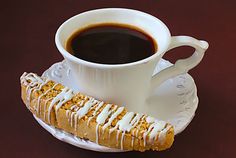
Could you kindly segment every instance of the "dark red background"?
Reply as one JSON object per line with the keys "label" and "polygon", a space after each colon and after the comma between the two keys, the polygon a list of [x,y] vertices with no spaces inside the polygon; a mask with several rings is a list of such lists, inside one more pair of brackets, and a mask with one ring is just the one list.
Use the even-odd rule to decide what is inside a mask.
{"label": "dark red background", "polygon": [[[151,0],[135,1],[115,0],[107,1],[103,0],[95,1],[90,0],[86,1],[78,0],[58,0],[42,1],[26,0],[24,1],[1,1],[0,10],[1,23],[0,28],[1,60],[1,93],[0,138],[0,157],[4,158],[8,157],[41,158],[54,157],[58,158],[71,157],[129,157],[133,156],[138,157],[204,157],[210,158],[223,157],[231,158],[236,157],[236,139],[235,135],[236,109],[235,101],[236,93],[236,46],[236,6],[234,0],[223,1],[217,0],[197,0],[193,1],[185,0],[165,0],[159,1]],[[62,60],[62,56],[58,53],[54,43],[54,36],[56,31],[60,24],[73,15],[89,10],[104,7],[121,7],[137,9],[151,14],[159,18],[166,23],[173,35],[189,35],[200,39],[204,39],[208,41],[210,45],[209,49],[200,65],[190,72],[196,82],[198,89],[198,95],[200,99],[199,107],[193,120],[186,130],[176,137],[173,147],[167,151],[159,152],[149,152],[141,153],[137,152],[121,153],[101,153],[84,150],[62,142],[54,138],[40,126],[33,118],[31,114],[24,106],[20,98],[20,88],[19,77],[24,71],[33,72],[40,74],[51,65],[55,62]],[[183,47],[171,51],[165,58],[174,61],[178,56],[185,57],[191,54],[192,49]]]}

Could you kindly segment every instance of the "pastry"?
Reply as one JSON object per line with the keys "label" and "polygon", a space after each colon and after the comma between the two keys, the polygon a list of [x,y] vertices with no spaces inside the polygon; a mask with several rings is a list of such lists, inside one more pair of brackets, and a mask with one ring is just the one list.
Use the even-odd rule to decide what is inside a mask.
{"label": "pastry", "polygon": [[37,117],[48,124],[72,134],[81,138],[88,139],[91,141],[104,146],[112,148],[116,148],[124,150],[135,150],[140,151],[151,150],[149,149],[160,151],[169,148],[172,144],[174,140],[174,127],[168,123],[161,121],[149,116],[132,112],[128,112],[126,108],[112,104],[106,103],[80,93],[76,93],[69,88],[46,78],[42,78],[33,73],[25,73],[20,78],[21,82],[22,100],[30,111]]}

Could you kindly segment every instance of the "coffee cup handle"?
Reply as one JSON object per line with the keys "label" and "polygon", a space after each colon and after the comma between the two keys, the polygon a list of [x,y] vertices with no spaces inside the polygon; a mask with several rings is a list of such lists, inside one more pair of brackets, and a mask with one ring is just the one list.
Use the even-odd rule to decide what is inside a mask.
{"label": "coffee cup handle", "polygon": [[192,37],[186,36],[172,36],[171,38],[171,42],[169,47],[168,50],[181,46],[190,46],[194,48],[195,48],[195,52],[189,57],[185,59],[180,59],[175,62],[175,64],[161,71],[153,76],[151,82],[151,92],[152,94],[153,90],[163,82],[168,79],[176,76],[182,74],[186,73],[191,69],[195,67],[195,66],[199,64],[203,57],[205,52],[207,49],[209,45],[208,44],[206,41],[198,40]]}

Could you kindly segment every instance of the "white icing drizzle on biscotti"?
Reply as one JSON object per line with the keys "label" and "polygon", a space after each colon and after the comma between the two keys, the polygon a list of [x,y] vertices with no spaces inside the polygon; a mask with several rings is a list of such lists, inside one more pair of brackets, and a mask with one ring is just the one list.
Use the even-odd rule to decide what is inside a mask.
{"label": "white icing drizzle on biscotti", "polygon": [[[152,124],[150,125],[147,131],[143,133],[144,145],[145,147],[146,145],[146,137],[149,133],[149,139],[147,140],[151,141],[155,141],[156,137],[160,131],[164,129],[166,125],[167,124],[163,121],[161,121],[155,120],[154,123],[152,118],[151,120],[148,121],[151,121]],[[147,116],[146,120],[149,119],[150,119],[150,117],[148,118]]]}
{"label": "white icing drizzle on biscotti", "polygon": [[91,117],[89,117],[87,124],[88,126],[90,122],[94,117],[95,117],[98,112],[98,111],[104,104],[104,102],[100,102],[96,108],[95,109]]}
{"label": "white icing drizzle on biscotti", "polygon": [[105,123],[105,121],[110,114],[111,112],[109,109],[113,106],[111,104],[107,104],[98,116],[97,116],[96,120],[97,124],[99,124],[100,125]]}
{"label": "white icing drizzle on biscotti", "polygon": [[[29,110],[30,108],[31,110],[30,102],[31,104],[31,97],[32,89],[30,89],[30,86],[34,86],[32,85],[28,85],[26,88],[26,93],[27,95],[26,100],[26,104]],[[32,110],[34,110],[33,108]]]}
{"label": "white icing drizzle on biscotti", "polygon": [[[58,84],[57,83],[53,85],[54,86],[50,88],[43,93],[38,97],[36,107],[37,105],[36,110],[37,114],[40,114],[40,104],[41,98],[47,94],[57,86]],[[46,105],[45,104],[45,106],[46,106]]]}
{"label": "white icing drizzle on biscotti", "polygon": [[[69,123],[73,129],[73,126],[75,131],[77,130],[77,118],[76,114],[78,110],[84,103],[84,101],[80,101],[78,104],[74,105],[71,107],[69,108],[71,109],[67,111],[70,111],[71,113],[70,117],[69,118]],[[73,111],[71,112],[72,111],[70,110],[75,110]]]}
{"label": "white icing drizzle on biscotti", "polygon": [[99,124],[97,124],[96,127],[95,131],[96,129],[96,142],[98,145],[99,141],[98,143],[99,138],[99,134],[98,136],[99,131],[98,133],[99,128]]}
{"label": "white icing drizzle on biscotti", "polygon": [[[76,113],[77,112],[72,112],[70,118],[70,124],[72,128],[73,126],[73,121],[74,123],[73,119]],[[74,125],[75,127],[75,122]]]}
{"label": "white icing drizzle on biscotti", "polygon": [[77,105],[73,105],[68,109],[66,111],[66,116],[68,120],[68,121],[70,125],[71,120],[70,117],[70,113],[74,113],[70,111],[75,110],[73,109],[77,107]]}
{"label": "white icing drizzle on biscotti", "polygon": [[[74,123],[74,129],[76,132],[77,128],[78,116],[77,117],[76,113],[75,111],[74,117],[70,118],[75,121],[73,121]],[[72,125],[72,127],[73,127],[73,126]]]}
{"label": "white icing drizzle on biscotti", "polygon": [[66,110],[66,117],[68,120],[68,122],[70,122],[70,118],[69,120],[70,114],[70,110]]}
{"label": "white icing drizzle on biscotti", "polygon": [[121,150],[125,149],[124,148],[123,144],[125,133],[125,131],[122,131],[121,140],[120,142]]}
{"label": "white icing drizzle on biscotti", "polygon": [[[134,139],[138,137],[140,125],[139,122],[145,120],[149,125],[148,129],[143,133],[143,142],[146,147],[146,138],[148,135],[148,141],[152,142],[157,140],[163,143],[165,142],[166,134],[172,126],[168,125],[163,121],[159,121],[152,117],[140,114],[136,114],[133,112],[126,112],[122,118],[118,120],[114,127],[110,127],[113,121],[124,111],[124,107],[113,106],[110,104],[106,104],[104,108],[100,110],[103,107],[104,103],[96,100],[94,98],[85,96],[81,102],[76,105],[71,106],[66,112],[66,116],[71,126],[76,130],[78,120],[84,117],[89,111],[94,109],[93,113],[88,119],[88,125],[91,120],[96,117],[96,141],[98,144],[99,136],[99,128],[101,125],[102,133],[105,129],[109,128],[109,138],[111,133],[115,130],[117,130],[116,137],[118,145],[120,140],[120,148],[124,150],[124,144],[125,134],[135,128],[131,133],[132,140],[131,141],[131,146],[134,147]],[[67,102],[71,100],[75,94],[72,90],[65,86],[55,97],[49,98],[45,101],[44,112],[44,120],[46,120],[46,114],[47,102],[51,100],[47,113],[48,119],[49,124],[50,120],[51,111],[55,104],[55,113],[57,116],[57,111]],[[26,85],[26,99],[29,106],[32,92],[37,90],[41,90],[43,86],[49,82],[49,80],[44,80],[39,77],[35,74],[31,73],[24,73],[21,77],[21,84]],[[40,112],[40,102],[41,98],[57,86],[56,82],[53,86],[40,95],[37,99],[36,109],[37,113]],[[107,118],[109,120],[106,122]],[[121,137],[119,136],[121,132]]]}
{"label": "white icing drizzle on biscotti", "polygon": [[119,107],[115,112],[113,115],[111,115],[107,123],[103,125],[105,126],[102,127],[104,131],[108,126],[110,126],[114,119],[116,119],[118,115],[119,115],[123,112],[124,108],[125,107]]}
{"label": "white icing drizzle on biscotti", "polygon": [[122,131],[118,130],[117,129],[116,141],[118,145],[119,144],[119,140],[118,142],[119,139],[119,136]]}
{"label": "white icing drizzle on biscotti", "polygon": [[20,78],[21,85],[22,84],[26,86],[26,105],[28,109],[30,109],[31,95],[33,90],[40,87],[40,85],[44,83],[44,81],[39,77],[35,74],[33,73],[27,73],[25,72]]}
{"label": "white icing drizzle on biscotti", "polygon": [[[80,107],[74,116],[74,129],[76,132],[77,128],[77,124],[79,118],[80,119],[86,115],[97,103],[98,101],[93,98],[89,98],[89,99],[84,105],[84,101],[81,101],[79,104],[81,108]],[[87,98],[86,99],[87,101]]]}
{"label": "white icing drizzle on biscotti", "polygon": [[74,105],[69,108],[71,109],[67,111],[73,110],[78,107],[76,106],[78,105]]}
{"label": "white icing drizzle on biscotti", "polygon": [[[46,81],[41,83],[42,84],[38,84],[36,87],[32,88],[31,93],[29,96],[30,96],[36,91],[41,90],[43,86],[47,84],[49,81],[47,78]],[[37,115],[39,112],[39,107],[37,103],[35,106],[36,106],[35,108]],[[36,102],[38,103],[38,101]],[[39,100],[39,99],[38,98],[38,100]]]}
{"label": "white icing drizzle on biscotti", "polygon": [[[109,134],[110,135],[113,131],[117,129],[121,131],[122,131],[121,141],[120,143],[121,145],[121,149],[123,149],[123,144],[124,136],[126,132],[130,132],[131,129],[135,127],[143,116],[142,114],[136,114],[133,112],[127,112],[122,118],[122,119],[118,121],[115,127],[110,129]],[[119,139],[119,135],[117,135],[117,140],[116,140],[118,143]]]}
{"label": "white icing drizzle on biscotti", "polygon": [[[123,121],[118,122],[119,126],[119,129],[120,127],[122,131],[121,144],[121,149],[123,150],[124,147],[123,146],[124,137],[126,132],[130,132],[130,130],[136,126],[139,122],[140,120],[143,116],[143,114],[139,114],[137,113],[134,118],[130,121],[129,120],[129,116],[128,118],[128,122],[129,122],[131,122],[127,124],[123,123],[126,121],[124,117],[124,121],[122,122]],[[133,144],[133,140],[134,142],[133,138],[131,143]],[[123,124],[123,128],[122,126]]]}
{"label": "white icing drizzle on biscotti", "polygon": [[130,124],[132,118],[133,118],[135,113],[133,112],[127,112],[123,117],[122,119],[117,122],[118,129],[125,132],[127,131],[128,133],[133,126]]}
{"label": "white icing drizzle on biscotti", "polygon": [[131,134],[131,138],[132,136],[131,141],[131,146],[133,149],[134,141],[134,137],[135,139],[134,134],[134,129]]}
{"label": "white icing drizzle on biscotti", "polygon": [[[41,90],[43,86],[47,84],[49,81],[47,78],[46,81],[41,83],[42,84],[38,84],[36,87],[32,88],[30,93],[32,93],[28,96],[30,96],[36,91]],[[34,108],[34,110],[36,110],[37,115],[39,112],[39,107],[37,103],[36,104]],[[30,99],[29,102],[30,104]],[[38,101],[37,100],[37,102],[38,102]]]}
{"label": "white icing drizzle on biscotti", "polygon": [[[137,130],[138,129],[140,128],[141,124],[138,125],[136,125],[136,128],[137,129],[132,131],[131,135],[132,137],[131,144],[132,148],[134,144],[134,139],[137,138],[138,138],[138,134],[139,130]],[[146,115],[142,115],[140,119],[141,122],[146,119],[147,116]]]}
{"label": "white icing drizzle on biscotti", "polygon": [[[83,105],[84,101],[81,101],[77,104],[73,105],[68,109],[66,111],[66,116],[68,119],[68,121],[70,125],[72,127],[73,129],[73,126],[75,131],[77,127],[77,122],[76,113],[81,106]],[[74,127],[73,125],[74,123]]]}
{"label": "white icing drizzle on biscotti", "polygon": [[63,99],[57,104],[55,110],[56,108],[56,113],[60,107],[61,109],[61,106],[70,100],[71,100],[74,95],[73,91],[71,89],[67,91],[64,95]]}
{"label": "white icing drizzle on biscotti", "polygon": [[[111,104],[107,104],[101,112],[97,117],[96,122],[97,122],[96,131],[96,141],[98,144],[98,139],[99,133],[98,129],[99,125],[103,125],[108,118],[109,115],[117,109],[117,106],[116,106],[112,109],[111,110],[109,109],[113,106]],[[104,128],[102,128],[102,133],[104,130]]]}
{"label": "white icing drizzle on biscotti", "polygon": [[149,139],[152,140],[155,138],[156,138],[156,137],[158,133],[159,132],[163,130],[165,128],[166,124],[164,121],[158,121],[154,123],[150,126],[153,126],[151,131],[149,135]]}
{"label": "white icing drizzle on biscotti", "polygon": [[40,84],[38,85],[40,86],[38,86],[34,88],[33,87],[32,93],[33,93],[38,90],[42,89],[43,86],[47,84],[47,83],[51,80],[47,79]]}
{"label": "white icing drizzle on biscotti", "polygon": [[56,108],[55,111],[56,109],[55,113],[57,114],[57,110],[65,103],[70,100],[71,100],[74,95],[73,91],[67,87],[66,87],[64,88],[63,88],[61,92],[55,97],[53,99],[50,104],[48,108],[48,120],[49,124],[50,122],[51,111],[53,107],[57,102]]}
{"label": "white icing drizzle on biscotti", "polygon": [[[165,142],[166,135],[168,131],[171,127],[172,126],[168,126],[161,131],[160,132],[158,136],[158,141],[162,144],[166,143]],[[157,136],[158,135],[154,136],[157,137]]]}
{"label": "white icing drizzle on biscotti", "polygon": [[[44,82],[43,79],[40,78],[40,77],[33,73],[28,73],[24,72],[20,78],[21,84],[25,85],[30,84],[34,84],[43,83]],[[28,82],[30,79],[30,83]]]}
{"label": "white icing drizzle on biscotti", "polygon": [[132,125],[132,128],[136,126],[139,122],[143,115],[144,114],[141,114],[137,113],[136,115],[132,120],[130,124]]}
{"label": "white icing drizzle on biscotti", "polygon": [[76,112],[76,116],[80,119],[86,115],[89,111],[89,109],[97,103],[94,98],[90,98],[92,99],[88,99],[90,100],[86,102],[85,105]]}
{"label": "white icing drizzle on biscotti", "polygon": [[50,98],[45,101],[44,110],[44,119],[46,122],[46,114],[47,104],[50,100],[54,99],[52,98],[54,97]]}

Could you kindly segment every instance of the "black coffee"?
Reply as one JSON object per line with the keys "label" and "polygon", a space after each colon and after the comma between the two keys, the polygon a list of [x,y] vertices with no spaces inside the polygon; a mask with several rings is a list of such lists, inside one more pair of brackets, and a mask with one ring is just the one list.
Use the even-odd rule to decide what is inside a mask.
{"label": "black coffee", "polygon": [[135,27],[127,25],[115,24],[103,23],[105,24],[93,25],[85,28],[74,33],[68,40],[66,44],[66,48],[68,52],[81,59],[92,62],[106,64],[121,64],[133,62],[146,58],[154,54],[157,50],[157,45],[153,39],[146,33]]}

